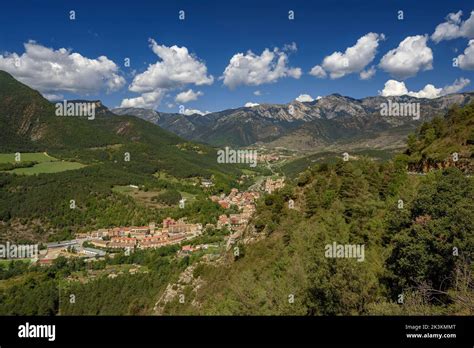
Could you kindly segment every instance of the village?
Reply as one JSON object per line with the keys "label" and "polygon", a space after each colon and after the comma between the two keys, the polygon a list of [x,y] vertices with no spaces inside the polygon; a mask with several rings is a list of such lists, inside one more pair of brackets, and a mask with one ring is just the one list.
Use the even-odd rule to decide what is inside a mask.
{"label": "village", "polygon": [[88,232],[76,234],[76,239],[57,242],[47,243],[45,249],[40,250],[38,263],[42,265],[51,264],[58,256],[71,257],[84,257],[96,259],[109,255],[113,257],[114,253],[121,251],[128,253],[141,249],[154,249],[166,246],[180,244],[179,254],[188,254],[201,249],[207,249],[208,245],[191,246],[185,242],[202,235],[207,228],[220,230],[226,229],[232,233],[224,238],[228,249],[242,234],[256,210],[256,202],[261,195],[260,190],[270,193],[285,186],[284,178],[268,178],[259,190],[240,191],[234,187],[228,195],[222,194],[220,196],[212,195],[208,198],[224,209],[232,209],[236,213],[223,214],[218,217],[217,224],[209,224],[203,227],[201,223],[189,223],[185,217],[177,220],[170,217],[163,219],[160,225],[152,222],[144,226],[138,226],[103,228]]}

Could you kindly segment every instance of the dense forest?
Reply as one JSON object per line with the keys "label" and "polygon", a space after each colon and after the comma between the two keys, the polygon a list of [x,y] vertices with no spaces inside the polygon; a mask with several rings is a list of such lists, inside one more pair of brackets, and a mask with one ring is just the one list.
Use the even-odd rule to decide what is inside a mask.
{"label": "dense forest", "polygon": [[[195,276],[204,279],[206,285],[198,291],[195,299],[201,307],[186,306],[176,302],[169,305],[167,313],[192,314],[273,314],[329,315],[386,314],[473,314],[472,268],[470,258],[474,250],[473,209],[474,188],[472,181],[455,168],[432,173],[425,177],[407,176],[403,163],[377,164],[367,160],[355,162],[316,166],[301,175],[294,187],[289,186],[276,194],[265,197],[260,203],[259,210],[254,222],[254,235],[265,234],[265,239],[242,247],[246,251],[224,268],[204,264],[197,268]],[[345,244],[361,244],[365,246],[365,260],[359,263],[354,259],[332,259],[325,257],[325,246],[334,242]],[[288,198],[295,199],[296,209],[287,209]],[[399,200],[403,200],[403,208],[399,208]],[[288,302],[289,295],[295,302]]]}

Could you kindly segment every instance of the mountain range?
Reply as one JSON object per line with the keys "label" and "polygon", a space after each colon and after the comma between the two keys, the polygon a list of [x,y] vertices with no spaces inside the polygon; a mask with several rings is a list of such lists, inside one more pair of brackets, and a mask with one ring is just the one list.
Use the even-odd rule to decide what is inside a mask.
{"label": "mountain range", "polygon": [[[437,116],[444,116],[450,107],[456,104],[462,106],[474,100],[474,92],[445,95],[434,99],[418,98],[407,96],[384,97],[380,96],[357,99],[334,94],[309,102],[300,102],[295,100],[286,104],[263,104],[251,107],[244,107],[205,114],[206,115],[195,114],[165,113],[147,109],[135,108],[113,108],[112,112],[119,115],[132,115],[158,125],[186,139],[210,144],[216,146],[237,146],[264,145],[270,147],[283,147],[302,151],[329,150],[340,148],[403,148],[406,136],[415,130],[418,125]],[[420,103],[420,117],[416,121],[412,117],[390,116],[381,116],[381,104],[387,103]]]}
{"label": "mountain range", "polygon": [[[263,104],[250,107],[244,107],[205,114],[164,113],[149,109],[135,108],[115,108],[110,110],[99,101],[95,101],[97,119],[92,123],[73,118],[66,119],[54,116],[54,105],[42,97],[40,93],[20,83],[8,74],[0,71],[0,97],[1,101],[0,122],[3,132],[0,146],[6,151],[34,150],[46,147],[60,149],[83,147],[90,148],[123,143],[124,139],[128,142],[140,142],[156,148],[166,143],[171,152],[176,152],[176,144],[189,141],[217,146],[264,146],[270,148],[282,147],[287,149],[311,152],[362,149],[396,149],[404,147],[407,135],[415,130],[420,124],[437,116],[444,116],[453,105],[465,106],[474,100],[474,92],[452,94],[432,99],[407,96],[389,97],[380,96],[357,99],[334,94],[309,102],[292,101],[286,104]],[[381,116],[381,105],[388,104],[419,104],[420,118],[402,116]],[[149,128],[144,120],[160,127]],[[213,151],[208,148],[205,152]]]}

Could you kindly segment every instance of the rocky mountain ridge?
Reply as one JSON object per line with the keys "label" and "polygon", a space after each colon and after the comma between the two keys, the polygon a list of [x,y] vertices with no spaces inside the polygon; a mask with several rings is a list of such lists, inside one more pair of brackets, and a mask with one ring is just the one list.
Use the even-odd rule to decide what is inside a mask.
{"label": "rocky mountain ridge", "polygon": [[[474,92],[452,94],[433,99],[417,98],[409,96],[387,97],[378,96],[356,99],[335,94],[330,95],[311,102],[300,102],[295,100],[286,104],[262,104],[256,106],[225,110],[204,115],[195,114],[191,115],[158,112],[153,110],[130,108],[121,108],[111,109],[113,113],[121,115],[128,114],[147,120],[187,139],[211,144],[217,146],[227,145],[232,146],[246,146],[264,143],[271,147],[279,146],[307,150],[317,147],[327,147],[336,143],[359,142],[364,139],[368,141],[367,146],[373,146],[373,138],[380,138],[376,147],[390,147],[395,144],[397,139],[403,139],[422,122],[427,121],[436,116],[443,116],[454,105],[464,106],[474,100]],[[411,104],[419,104],[419,117],[413,116],[381,115],[382,104],[392,106],[397,104],[401,107]]]}

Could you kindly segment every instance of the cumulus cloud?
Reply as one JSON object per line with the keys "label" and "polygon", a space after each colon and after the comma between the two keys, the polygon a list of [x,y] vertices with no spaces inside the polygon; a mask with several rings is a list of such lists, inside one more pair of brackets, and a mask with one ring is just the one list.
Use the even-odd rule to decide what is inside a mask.
{"label": "cumulus cloud", "polygon": [[442,95],[454,93],[456,93],[460,91],[468,85],[469,85],[470,81],[469,79],[463,78],[458,78],[460,79],[456,79],[453,84],[445,86],[442,91]]}
{"label": "cumulus cloud", "polygon": [[406,87],[404,82],[400,82],[395,80],[389,80],[385,83],[383,91],[378,91],[380,95],[385,97],[392,96],[399,96],[408,94],[408,91]]}
{"label": "cumulus cloud", "polygon": [[43,46],[35,41],[30,41],[24,44],[25,50],[24,54],[8,53],[0,56],[0,69],[8,72],[22,82],[46,95],[52,95],[58,92],[68,92],[83,95],[100,92],[100,90],[113,91],[122,87],[125,83],[125,79],[119,75],[119,70],[116,64],[105,56],[101,56],[95,59],[91,59],[65,48],[61,48],[57,50]]}
{"label": "cumulus cloud", "polygon": [[[155,40],[149,38],[149,46],[159,59],[156,63],[149,65],[146,71],[136,75],[129,87],[130,91],[143,94],[140,97],[128,99],[124,99],[123,103],[136,103],[146,105],[155,109],[159,104],[163,96],[163,91],[168,91],[191,84],[198,86],[212,84],[214,80],[213,75],[208,75],[206,65],[197,57],[189,52],[187,48],[185,47],[159,45]],[[186,95],[187,91],[179,94],[181,99],[199,97],[192,92]]]}
{"label": "cumulus cloud", "polygon": [[295,100],[301,102],[311,102],[315,100],[310,96],[311,95],[306,94],[302,94],[298,96]]}
{"label": "cumulus cloud", "polygon": [[256,96],[261,96],[262,94],[260,90],[257,90],[252,93]]}
{"label": "cumulus cloud", "polygon": [[123,99],[121,103],[120,107],[129,107],[142,108],[153,109],[157,107],[160,103],[166,92],[164,89],[159,89],[152,92],[143,93],[141,96],[135,98]]}
{"label": "cumulus cloud", "polygon": [[201,115],[205,115],[210,113],[211,112],[207,111],[204,112],[197,109],[188,109],[186,108],[183,112],[183,114],[188,115],[194,115],[196,114]]}
{"label": "cumulus cloud", "polygon": [[301,77],[302,73],[301,68],[288,67],[288,56],[286,52],[296,50],[296,46],[294,43],[291,45],[286,45],[283,50],[274,47],[273,51],[267,49],[264,50],[260,56],[249,50],[246,54],[238,53],[233,56],[220,79],[222,79],[224,84],[231,89],[233,89],[240,85],[250,85],[257,86],[263,84],[276,82],[279,78],[290,77],[297,79]]}
{"label": "cumulus cloud", "polygon": [[198,98],[199,97],[203,95],[203,93],[199,91],[197,92],[195,92],[191,89],[187,90],[189,91],[184,91],[180,93],[175,97],[175,101],[178,103],[188,103],[188,102],[197,100]]}
{"label": "cumulus cloud", "polygon": [[470,40],[468,44],[468,47],[463,51],[465,52],[457,57],[458,61],[458,65],[461,69],[468,70],[474,70],[474,40]]}
{"label": "cumulus cloud", "polygon": [[340,78],[348,74],[361,72],[368,64],[372,62],[376,55],[378,46],[380,41],[385,39],[384,34],[368,33],[358,39],[355,45],[347,48],[344,53],[340,52],[335,52],[324,58],[322,64],[314,66],[309,73],[317,78],[324,78],[329,73],[330,79],[335,79]]}
{"label": "cumulus cloud", "polygon": [[327,76],[327,74],[323,68],[319,65],[315,65],[311,70],[309,74],[318,78],[326,78]]}
{"label": "cumulus cloud", "polygon": [[250,102],[248,102],[243,106],[248,107],[254,107],[259,105],[261,104]]}
{"label": "cumulus cloud", "polygon": [[161,60],[149,65],[146,71],[135,76],[130,86],[130,90],[134,92],[149,92],[156,89],[169,89],[181,87],[187,84],[204,85],[208,85],[212,84],[214,79],[212,75],[207,76],[207,68],[205,64],[196,57],[188,52],[188,48],[184,47],[159,45],[155,40],[149,39],[151,49]]}
{"label": "cumulus cloud", "polygon": [[414,76],[420,71],[431,70],[433,61],[433,54],[431,49],[427,45],[428,35],[417,35],[415,36],[408,36],[401,42],[397,48],[391,50],[386,54],[382,58],[379,65],[382,69],[389,73],[396,78],[403,79]]}
{"label": "cumulus cloud", "polygon": [[61,94],[46,93],[42,93],[43,97],[49,100],[50,101],[57,101],[65,99],[63,98],[65,97]]}
{"label": "cumulus cloud", "polygon": [[470,83],[470,79],[461,78],[455,80],[452,85],[448,85],[442,88],[436,88],[433,84],[428,84],[422,89],[418,91],[408,91],[408,90],[404,82],[393,80],[389,80],[386,82],[383,90],[378,93],[385,97],[392,96],[396,96],[407,95],[418,98],[428,98],[430,99],[439,97],[447,94],[459,92]]}
{"label": "cumulus cloud", "polygon": [[367,80],[371,78],[375,75],[376,71],[376,70],[375,66],[372,66],[368,69],[364,70],[360,72],[360,79],[365,80]]}
{"label": "cumulus cloud", "polygon": [[446,18],[446,22],[441,23],[436,27],[435,31],[431,36],[432,40],[437,43],[443,40],[449,40],[462,37],[470,39],[474,37],[474,11],[471,12],[470,16],[466,21],[461,21],[462,11],[459,11],[455,13],[449,13]]}

